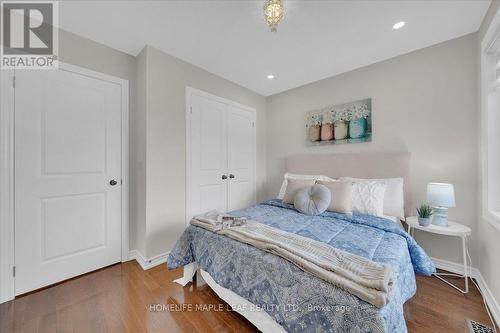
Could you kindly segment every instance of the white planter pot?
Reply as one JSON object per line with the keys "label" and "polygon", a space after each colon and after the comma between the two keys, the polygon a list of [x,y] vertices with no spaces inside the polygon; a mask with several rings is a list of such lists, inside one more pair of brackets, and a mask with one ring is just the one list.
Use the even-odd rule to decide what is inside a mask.
{"label": "white planter pot", "polygon": [[424,226],[429,226],[431,223],[431,219],[429,218],[424,218],[418,217],[418,221],[419,225]]}

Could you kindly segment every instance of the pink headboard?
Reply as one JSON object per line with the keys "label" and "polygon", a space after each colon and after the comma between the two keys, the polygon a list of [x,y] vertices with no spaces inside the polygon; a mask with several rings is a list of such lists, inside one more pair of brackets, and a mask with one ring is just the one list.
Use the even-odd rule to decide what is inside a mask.
{"label": "pink headboard", "polygon": [[316,174],[325,175],[334,178],[343,177],[366,178],[393,178],[400,177],[404,178],[405,212],[407,216],[410,211],[410,160],[411,154],[403,151],[402,153],[349,153],[327,154],[309,154],[293,155],[286,158],[286,172],[302,174]]}

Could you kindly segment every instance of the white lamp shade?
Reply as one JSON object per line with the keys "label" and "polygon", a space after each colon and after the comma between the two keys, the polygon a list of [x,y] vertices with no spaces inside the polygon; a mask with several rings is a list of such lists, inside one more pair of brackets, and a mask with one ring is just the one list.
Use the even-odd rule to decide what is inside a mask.
{"label": "white lamp shade", "polygon": [[441,207],[455,207],[455,202],[454,187],[452,184],[442,183],[428,183],[427,188],[427,199],[428,203],[432,206]]}

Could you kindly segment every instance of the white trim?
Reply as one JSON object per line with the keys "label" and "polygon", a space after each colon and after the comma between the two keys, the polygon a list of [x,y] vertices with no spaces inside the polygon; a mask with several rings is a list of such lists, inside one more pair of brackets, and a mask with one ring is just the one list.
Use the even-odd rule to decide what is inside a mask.
{"label": "white trim", "polygon": [[497,12],[491,22],[488,29],[483,38],[481,42],[481,53],[488,52],[500,36],[500,10],[497,10]]}
{"label": "white trim", "polygon": [[481,290],[482,294],[485,299],[485,300],[488,305],[491,315],[496,323],[497,327],[500,323],[500,308],[499,304],[495,298],[493,294],[489,288],[485,280],[481,274],[479,270],[477,270],[477,275],[475,278]]}
{"label": "white trim", "polygon": [[131,250],[128,256],[129,260],[136,260],[143,270],[147,270],[162,264],[166,263],[169,253],[170,252],[166,252],[152,257],[148,259],[147,259],[137,250]]}
{"label": "white trim", "polygon": [[191,218],[191,204],[190,200],[191,194],[191,118],[191,96],[194,94],[215,100],[224,104],[237,107],[249,112],[252,113],[254,121],[253,131],[254,139],[254,202],[256,202],[257,184],[257,126],[256,109],[215,95],[187,86],[185,87],[186,95],[185,99],[186,109],[186,119],[185,117],[186,127],[185,135],[186,143],[186,167],[185,172],[186,176],[185,181],[185,203],[186,201],[185,210],[185,222],[187,226]]}
{"label": "white trim", "polygon": [[[490,211],[488,211],[487,206],[487,204],[483,202],[483,213],[482,218],[488,222],[500,231],[500,216],[499,214],[495,214]],[[483,193],[483,200],[487,200],[487,193],[485,196]],[[483,191],[485,191],[484,185],[483,187]]]}
{"label": "white trim", "polygon": [[[480,194],[482,203],[480,209],[482,218],[498,230],[500,230],[500,215],[490,211],[488,207],[488,154],[487,155],[488,144],[487,131],[483,130],[487,127],[488,118],[487,117],[487,93],[489,85],[487,78],[487,73],[485,64],[487,63],[487,55],[495,42],[497,43],[500,36],[500,10],[498,10],[492,20],[486,33],[481,41],[480,52],[481,69],[480,70],[481,78],[480,82],[481,86],[480,92],[481,110],[480,132],[481,138],[480,156],[481,166],[481,190]],[[498,303],[479,270],[473,269],[474,277],[478,283],[493,318],[497,324],[500,324],[500,307]]]}
{"label": "white trim", "polygon": [[122,207],[122,245],[121,256],[122,262],[128,261],[130,229],[129,214],[129,84],[128,80],[123,80],[121,93],[122,93],[122,119],[121,138],[121,154],[122,158],[121,165],[121,199]]}
{"label": "white trim", "polygon": [[500,230],[500,214],[496,214],[489,210],[488,203],[489,203],[488,194],[488,136],[487,125],[488,121],[487,98],[487,92],[489,88],[488,75],[486,66],[488,54],[495,41],[497,41],[500,36],[500,12],[498,10],[481,42],[481,59],[481,72],[481,89],[480,93],[481,103],[481,127],[480,131],[481,139],[481,145],[480,149],[481,157],[481,185],[482,189],[481,194],[482,198],[481,199],[482,203],[481,212],[483,219],[487,221],[498,230]]}
{"label": "white trim", "polygon": [[[15,280],[11,273],[15,264],[14,227],[14,142],[14,100],[15,90],[12,86],[13,71],[1,70],[2,101],[0,119],[0,145],[1,149],[0,154],[0,230],[0,303],[14,299],[15,295]],[[121,213],[122,227],[121,262],[129,260],[129,190],[129,84],[127,80],[59,61],[59,70],[63,70],[118,84],[121,88],[121,171],[122,175],[121,198],[122,209]]]}
{"label": "white trim", "polygon": [[[234,106],[245,110],[254,114],[255,115],[257,110],[253,108],[243,104],[221,97],[212,94],[204,91],[187,86],[186,87],[186,96],[189,96],[194,93],[200,96],[201,96],[212,99],[224,104]],[[186,110],[188,113],[190,103],[186,104],[187,108]],[[190,102],[190,98],[186,100]]]}
{"label": "white trim", "polygon": [[[457,274],[464,275],[464,264],[462,263],[457,263],[433,257],[431,259],[437,268],[453,273]],[[468,272],[469,277],[475,278],[478,276],[479,272],[477,268],[470,267],[470,272]]]}
{"label": "white trim", "polygon": [[14,91],[13,86],[14,70],[0,70],[1,87],[0,132],[0,303],[8,301],[15,297],[15,280],[13,276],[13,269],[15,260],[14,253],[15,246],[14,242],[15,238],[14,229],[14,126]]}
{"label": "white trim", "polygon": [[[493,294],[489,288],[485,280],[478,269],[471,267],[470,270],[470,277],[476,280],[479,286],[487,304],[490,310],[491,314],[497,325],[500,323],[500,308],[499,304],[495,298]],[[431,258],[437,268],[448,271],[449,272],[464,275],[464,268],[463,264],[436,258]]]}
{"label": "white trim", "polygon": [[186,143],[185,162],[186,160],[185,179],[185,224],[188,225],[191,218],[190,214],[191,210],[191,180],[191,109],[191,96],[193,91],[195,91],[193,88],[186,86],[185,98],[186,118],[185,116],[186,130],[185,135]]}

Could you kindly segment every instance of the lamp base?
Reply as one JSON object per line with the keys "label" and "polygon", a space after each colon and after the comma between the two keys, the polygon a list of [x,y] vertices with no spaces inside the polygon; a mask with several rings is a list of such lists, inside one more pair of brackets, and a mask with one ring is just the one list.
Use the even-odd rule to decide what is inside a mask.
{"label": "lamp base", "polygon": [[434,212],[431,218],[431,223],[435,225],[444,226],[448,226],[448,208],[444,207],[433,207]]}

